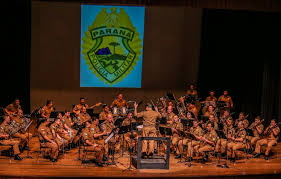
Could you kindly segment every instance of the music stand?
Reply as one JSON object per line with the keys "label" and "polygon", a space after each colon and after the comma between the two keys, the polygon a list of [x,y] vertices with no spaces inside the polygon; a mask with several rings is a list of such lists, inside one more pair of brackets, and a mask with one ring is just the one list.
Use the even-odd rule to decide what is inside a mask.
{"label": "music stand", "polygon": [[29,128],[33,121],[31,120],[29,124],[25,127],[24,131],[28,130],[28,145],[27,156],[24,158],[31,158],[32,160],[33,157],[29,155],[30,147],[29,149],[30,143],[29,134],[30,134],[29,132]]}

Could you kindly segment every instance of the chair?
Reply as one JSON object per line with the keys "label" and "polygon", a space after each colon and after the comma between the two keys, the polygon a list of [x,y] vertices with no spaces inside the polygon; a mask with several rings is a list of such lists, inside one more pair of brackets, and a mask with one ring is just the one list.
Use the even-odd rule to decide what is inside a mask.
{"label": "chair", "polygon": [[38,132],[39,144],[40,145],[39,148],[40,146],[39,150],[39,154],[37,158],[37,163],[39,163],[39,157],[41,154],[43,158],[44,157],[46,150],[45,149],[49,148],[46,146],[44,146],[44,143],[46,143],[41,134],[39,133]]}

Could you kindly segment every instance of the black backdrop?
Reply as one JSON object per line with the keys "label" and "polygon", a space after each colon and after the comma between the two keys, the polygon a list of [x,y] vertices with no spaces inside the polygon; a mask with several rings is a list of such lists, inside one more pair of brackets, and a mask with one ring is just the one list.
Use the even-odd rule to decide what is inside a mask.
{"label": "black backdrop", "polygon": [[[233,98],[236,111],[242,111],[255,115],[260,115],[271,117],[280,115],[280,109],[278,110],[280,91],[280,61],[281,37],[280,14],[259,12],[222,10],[214,10],[206,9],[203,13],[203,25],[202,29],[198,88],[200,89],[202,96],[207,96],[210,89],[215,90],[217,96],[222,94],[223,90],[227,89]],[[264,93],[264,88],[267,88],[269,79],[275,82],[269,87],[274,89],[272,94],[275,100],[271,101]],[[267,102],[274,110],[264,111],[261,104]],[[270,78],[264,78],[264,76],[269,70],[272,74]],[[263,114],[268,112],[272,113],[271,115]],[[266,64],[273,64],[265,68]]]}

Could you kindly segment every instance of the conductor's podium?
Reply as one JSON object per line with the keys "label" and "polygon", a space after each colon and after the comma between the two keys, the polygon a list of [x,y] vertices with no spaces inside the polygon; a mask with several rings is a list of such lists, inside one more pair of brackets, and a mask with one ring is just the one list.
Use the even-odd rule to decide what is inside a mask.
{"label": "conductor's podium", "polygon": [[[132,162],[133,166],[137,169],[169,169],[170,150],[170,138],[166,137],[139,137],[138,140],[138,151],[137,156],[132,156]],[[152,156],[151,158],[141,158],[142,145],[142,141],[144,140],[148,140],[161,141],[166,141],[167,146],[167,150],[164,156],[157,155],[157,154]]]}

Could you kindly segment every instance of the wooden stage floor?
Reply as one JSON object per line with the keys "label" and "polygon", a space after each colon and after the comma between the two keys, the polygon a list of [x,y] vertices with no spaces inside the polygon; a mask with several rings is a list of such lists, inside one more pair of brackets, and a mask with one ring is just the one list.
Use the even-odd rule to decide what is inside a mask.
{"label": "wooden stage floor", "polygon": [[[117,166],[98,167],[94,164],[83,164],[78,160],[78,149],[73,149],[60,156],[58,162],[54,163],[50,163],[48,159],[38,158],[38,154],[39,145],[37,142],[38,138],[34,137],[31,142],[31,155],[34,159],[24,159],[21,161],[16,161],[5,156],[0,156],[0,176],[11,177],[34,177],[38,178],[45,177],[117,177],[155,177],[159,178],[176,177],[224,177],[228,176],[232,177],[254,175],[269,175],[278,176],[274,174],[280,175],[281,171],[281,160],[280,156],[281,148],[281,143],[279,143],[275,150],[277,152],[266,162],[262,156],[260,159],[252,159],[254,158],[238,160],[233,165],[228,161],[229,169],[216,167],[217,161],[215,158],[211,158],[211,161],[203,165],[199,162],[192,162],[192,166],[189,167],[183,163],[176,163],[180,160],[174,159],[174,155],[171,155],[170,164],[170,170],[138,170],[134,169],[130,171],[122,171],[129,167],[129,156],[126,152],[123,157],[119,157],[116,155]],[[26,150],[21,156],[26,156]]]}

